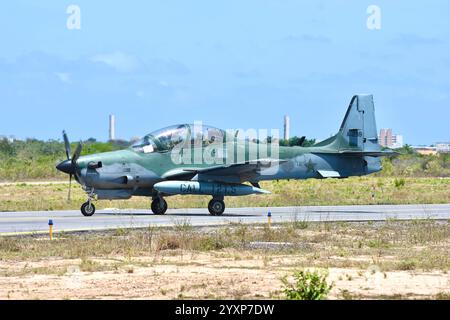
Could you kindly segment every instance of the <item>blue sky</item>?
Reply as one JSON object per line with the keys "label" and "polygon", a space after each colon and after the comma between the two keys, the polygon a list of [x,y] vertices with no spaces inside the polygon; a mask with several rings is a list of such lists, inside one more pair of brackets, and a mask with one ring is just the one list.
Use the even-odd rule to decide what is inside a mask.
{"label": "blue sky", "polygon": [[[124,138],[141,135],[167,125],[200,120],[207,124],[224,128],[282,128],[283,114],[291,117],[291,135],[325,138],[337,131],[352,95],[356,93],[374,93],[378,127],[392,127],[395,132],[403,134],[408,144],[427,144],[450,139],[450,19],[450,1],[319,1],[269,0],[221,1],[173,0],[112,2],[108,1],[5,1],[0,12],[0,134],[12,134],[18,137],[60,138],[61,130],[66,128],[72,140],[94,137],[107,140],[109,113],[116,114],[117,136]],[[373,3],[381,8],[381,30],[370,30],[366,27],[367,7]],[[68,15],[65,10],[72,3],[81,8],[81,30],[69,30],[66,26]]]}

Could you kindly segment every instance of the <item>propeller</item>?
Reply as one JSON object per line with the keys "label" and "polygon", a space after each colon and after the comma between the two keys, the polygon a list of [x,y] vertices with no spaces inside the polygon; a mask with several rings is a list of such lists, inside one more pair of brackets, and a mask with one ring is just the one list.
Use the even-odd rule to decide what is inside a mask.
{"label": "propeller", "polygon": [[70,160],[71,151],[70,142],[69,143],[68,137],[65,131],[63,131],[63,138],[65,146],[65,150],[67,158],[67,160]]}
{"label": "propeller", "polygon": [[72,174],[70,174],[69,177],[69,186],[68,195],[68,199],[66,200],[71,201],[71,194],[72,178]]}
{"label": "propeller", "polygon": [[69,182],[68,201],[70,201],[71,197],[72,176],[75,175],[76,180],[80,182],[80,178],[78,174],[79,169],[77,164],[77,160],[79,159],[82,149],[82,145],[81,140],[79,143],[72,157],[71,156],[71,149],[69,140],[65,131],[63,131],[63,137],[65,149],[67,160],[64,161],[58,164],[56,167],[59,171],[69,174]]}

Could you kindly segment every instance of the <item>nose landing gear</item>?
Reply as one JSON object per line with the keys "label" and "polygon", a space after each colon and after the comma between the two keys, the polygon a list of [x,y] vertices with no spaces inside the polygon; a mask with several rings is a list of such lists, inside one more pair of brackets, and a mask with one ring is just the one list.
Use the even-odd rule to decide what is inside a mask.
{"label": "nose landing gear", "polygon": [[81,213],[85,216],[92,216],[95,212],[96,209],[95,208],[94,204],[92,203],[95,199],[94,189],[91,189],[88,193],[88,198],[87,202],[83,203],[81,207]]}
{"label": "nose landing gear", "polygon": [[82,214],[85,216],[92,216],[95,212],[95,207],[92,203],[88,201],[88,202],[82,204],[81,209]]}

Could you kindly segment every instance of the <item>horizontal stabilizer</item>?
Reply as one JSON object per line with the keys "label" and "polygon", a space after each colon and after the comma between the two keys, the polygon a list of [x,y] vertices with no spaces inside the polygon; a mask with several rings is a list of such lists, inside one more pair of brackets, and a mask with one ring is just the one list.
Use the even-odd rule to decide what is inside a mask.
{"label": "horizontal stabilizer", "polygon": [[335,154],[351,156],[362,157],[386,157],[399,155],[400,153],[396,152],[392,150],[378,151],[373,151],[351,150],[337,150],[335,151],[329,151],[311,152],[314,154]]}
{"label": "horizontal stabilizer", "polygon": [[398,155],[399,153],[392,150],[376,151],[367,151],[349,150],[342,150],[338,152],[341,154],[353,155],[360,156],[376,157],[393,156]]}

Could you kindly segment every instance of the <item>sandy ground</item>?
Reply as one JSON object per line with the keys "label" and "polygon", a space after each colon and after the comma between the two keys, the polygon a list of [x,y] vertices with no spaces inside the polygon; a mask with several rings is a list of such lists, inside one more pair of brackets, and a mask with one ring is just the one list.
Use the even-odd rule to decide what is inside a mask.
{"label": "sandy ground", "polygon": [[[302,258],[294,255],[272,256],[268,262],[267,257],[241,253],[220,251],[208,253],[178,253],[171,255],[142,257],[129,259],[122,257],[103,259],[94,259],[96,267],[90,271],[82,271],[83,263],[80,259],[66,260],[43,260],[31,262],[0,261],[0,299],[181,299],[199,298],[204,299],[248,299],[283,298],[281,277],[291,274],[295,267],[296,260]],[[334,287],[328,298],[333,299],[389,298],[432,299],[439,294],[450,294],[450,274],[440,271],[401,271],[381,272],[375,265],[366,270],[361,270],[346,268],[329,268],[329,283],[334,282]]]}

